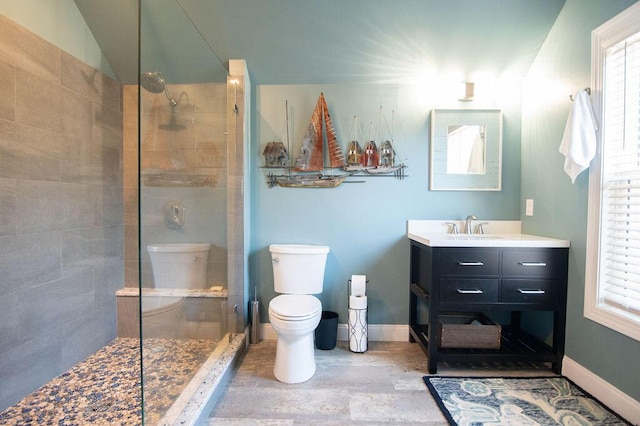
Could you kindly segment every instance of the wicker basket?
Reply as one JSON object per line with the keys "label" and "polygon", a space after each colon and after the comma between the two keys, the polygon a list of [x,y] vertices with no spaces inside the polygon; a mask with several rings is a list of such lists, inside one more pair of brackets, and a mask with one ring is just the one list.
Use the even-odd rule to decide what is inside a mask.
{"label": "wicker basket", "polygon": [[466,313],[464,314],[444,314],[439,316],[440,340],[439,344],[440,348],[457,348],[480,349],[499,349],[501,337],[501,326],[493,322],[483,314]]}

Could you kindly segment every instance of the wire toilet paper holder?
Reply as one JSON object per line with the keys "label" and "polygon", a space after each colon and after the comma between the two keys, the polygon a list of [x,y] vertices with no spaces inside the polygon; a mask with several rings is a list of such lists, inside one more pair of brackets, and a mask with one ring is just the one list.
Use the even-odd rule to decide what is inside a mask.
{"label": "wire toilet paper holder", "polygon": [[[352,295],[352,280],[348,279],[348,335],[349,349],[353,352],[360,353],[365,352],[368,348],[368,306],[361,308],[352,308],[350,298]],[[369,279],[365,279],[365,284],[369,283]],[[357,297],[367,297],[364,295],[358,295]]]}

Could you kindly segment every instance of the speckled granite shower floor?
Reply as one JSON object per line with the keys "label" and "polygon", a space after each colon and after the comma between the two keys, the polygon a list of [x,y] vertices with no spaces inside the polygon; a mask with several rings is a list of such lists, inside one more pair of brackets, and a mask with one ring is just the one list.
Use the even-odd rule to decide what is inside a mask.
{"label": "speckled granite shower floor", "polygon": [[[118,338],[68,371],[57,377],[0,414],[0,424],[11,425],[141,425],[140,356],[138,339]],[[170,407],[192,377],[216,346],[216,341],[189,339],[144,339],[145,378],[145,424],[155,424]]]}

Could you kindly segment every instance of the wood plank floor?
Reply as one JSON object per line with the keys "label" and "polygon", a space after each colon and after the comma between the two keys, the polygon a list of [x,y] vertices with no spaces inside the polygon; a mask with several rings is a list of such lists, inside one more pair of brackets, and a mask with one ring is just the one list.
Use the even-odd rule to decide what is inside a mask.
{"label": "wood plank floor", "polygon": [[[346,342],[339,342],[335,349],[328,351],[316,350],[317,372],[311,379],[304,383],[291,385],[278,382],[272,374],[275,357],[275,341],[265,341],[250,346],[242,362],[219,402],[209,416],[208,425],[228,424],[241,425],[338,425],[363,424],[372,425],[400,422],[404,424],[429,425],[447,425],[446,421],[427,389],[422,378],[427,375],[425,355],[417,344],[401,342],[369,342],[369,350],[364,353],[351,353]],[[482,376],[499,375],[552,375],[547,366],[513,366],[479,364],[475,365],[439,366],[438,375]]]}

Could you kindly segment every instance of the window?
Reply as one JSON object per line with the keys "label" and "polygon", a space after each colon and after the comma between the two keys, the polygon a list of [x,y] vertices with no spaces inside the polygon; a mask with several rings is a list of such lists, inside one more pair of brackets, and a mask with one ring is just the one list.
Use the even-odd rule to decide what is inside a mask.
{"label": "window", "polygon": [[598,136],[598,151],[590,170],[588,231],[587,242],[587,272],[584,313],[586,317],[640,341],[640,3],[633,6],[592,32],[592,79],[594,112],[600,125]]}

